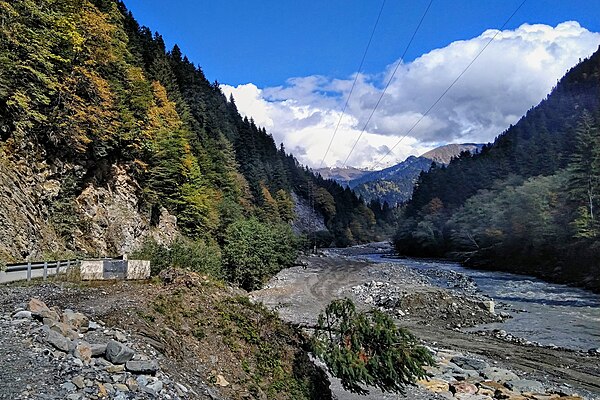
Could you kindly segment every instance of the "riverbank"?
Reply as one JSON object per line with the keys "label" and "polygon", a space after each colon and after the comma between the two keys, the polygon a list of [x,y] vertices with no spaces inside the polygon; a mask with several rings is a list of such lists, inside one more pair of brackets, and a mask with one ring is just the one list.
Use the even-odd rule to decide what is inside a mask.
{"label": "riverbank", "polygon": [[[430,278],[408,267],[358,261],[352,257],[378,249],[385,252],[385,245],[365,247],[333,252],[326,255],[305,257],[306,266],[284,270],[274,277],[264,289],[250,294],[252,299],[278,311],[282,319],[290,322],[309,325],[315,322],[318,315],[332,299],[350,296],[360,307],[379,307],[392,315],[400,325],[409,329],[424,341],[435,353],[441,368],[433,371],[434,379],[404,397],[414,399],[446,398],[452,395],[452,381],[465,382],[481,389],[487,378],[504,388],[511,386],[506,377],[513,381],[534,382],[528,387],[513,387],[513,396],[520,396],[528,391],[544,392],[547,398],[556,398],[562,395],[578,395],[590,399],[600,398],[600,359],[597,355],[557,348],[533,346],[508,339],[500,334],[463,332],[462,328],[502,319],[501,315],[490,312],[488,299],[468,289],[472,282],[456,274],[452,277],[464,285],[464,292],[436,287],[430,283]],[[480,361],[479,366],[495,368],[505,373],[504,381],[497,375],[487,375],[484,371],[460,367],[452,360],[455,356]],[[374,392],[368,399],[403,398]],[[347,393],[337,392],[338,398],[352,398]],[[480,399],[493,398],[483,389]],[[472,391],[474,387],[468,386],[467,391]]]}

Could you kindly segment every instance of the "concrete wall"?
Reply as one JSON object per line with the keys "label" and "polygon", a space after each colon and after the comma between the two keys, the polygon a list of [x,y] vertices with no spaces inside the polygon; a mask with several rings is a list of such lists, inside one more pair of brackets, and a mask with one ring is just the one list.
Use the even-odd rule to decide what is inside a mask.
{"label": "concrete wall", "polygon": [[131,280],[139,280],[148,279],[150,276],[150,261],[144,260],[127,260],[127,272],[126,279]]}
{"label": "concrete wall", "polygon": [[84,280],[100,280],[104,279],[104,260],[88,260],[86,261],[81,261],[80,269],[81,279]]}
{"label": "concrete wall", "polygon": [[[86,260],[81,261],[80,274],[82,280],[94,280],[115,279],[119,279],[111,268],[111,260]],[[125,270],[125,275],[120,275],[124,278],[131,280],[139,280],[148,279],[150,276],[150,261],[144,260],[125,260],[126,267]]]}

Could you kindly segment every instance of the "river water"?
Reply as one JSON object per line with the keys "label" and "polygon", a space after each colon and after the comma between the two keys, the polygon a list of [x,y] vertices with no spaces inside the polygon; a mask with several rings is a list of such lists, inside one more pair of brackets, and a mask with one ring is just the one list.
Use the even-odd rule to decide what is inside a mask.
{"label": "river water", "polygon": [[[500,272],[467,269],[456,263],[410,259],[394,259],[378,255],[360,256],[376,262],[397,263],[419,270],[444,270],[458,272],[473,279],[481,294],[491,297],[496,303],[496,312],[506,311],[513,317],[504,322],[478,326],[473,330],[488,330],[501,329],[514,336],[545,345],[551,345],[578,350],[600,349],[600,296],[584,290],[564,285],[548,283],[533,277]],[[433,279],[432,283],[442,287],[446,286],[446,281]]]}

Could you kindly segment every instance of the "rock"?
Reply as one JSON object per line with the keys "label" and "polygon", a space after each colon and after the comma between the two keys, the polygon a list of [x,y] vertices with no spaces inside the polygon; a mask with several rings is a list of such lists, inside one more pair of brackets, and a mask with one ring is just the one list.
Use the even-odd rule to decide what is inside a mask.
{"label": "rock", "polygon": [[123,372],[125,370],[125,366],[122,364],[120,365],[110,365],[106,367],[106,370],[107,372],[112,374],[113,373]]}
{"label": "rock", "polygon": [[88,326],[88,330],[95,330],[99,329],[99,324],[93,321],[89,321]]}
{"label": "rock", "polygon": [[72,340],[75,340],[79,338],[79,334],[68,325],[64,323],[54,320],[50,318],[44,318],[43,321],[44,325],[48,326],[51,330],[55,331],[68,338]]}
{"label": "rock", "polygon": [[484,377],[490,381],[503,382],[514,380],[518,380],[520,378],[516,374],[508,370],[500,368],[494,367],[490,367],[482,370],[481,372]]}
{"label": "rock", "polygon": [[50,344],[55,347],[55,348],[64,352],[68,352],[70,345],[71,341],[59,333],[53,330],[49,330],[46,337],[46,342]]}
{"label": "rock", "polygon": [[71,382],[66,382],[61,385],[61,387],[69,392],[74,391],[77,389],[77,386]]}
{"label": "rock", "polygon": [[72,379],[72,383],[76,385],[79,389],[81,389],[85,387],[84,379],[80,374]]}
{"label": "rock", "polygon": [[476,386],[470,383],[466,382],[462,381],[464,382],[454,382],[449,384],[449,389],[451,393],[456,394],[464,393],[469,394],[473,394],[477,393],[478,390]]}
{"label": "rock", "polygon": [[76,346],[73,355],[77,358],[83,361],[84,364],[89,365],[91,361],[93,353],[91,347],[88,343],[83,341],[79,341]]}
{"label": "rock", "polygon": [[428,390],[432,392],[439,393],[448,392],[449,390],[449,386],[448,382],[433,378],[435,379],[424,380],[426,379],[420,380],[419,379],[418,384],[422,386]]}
{"label": "rock", "polygon": [[123,392],[128,392],[129,390],[128,386],[124,384],[119,383],[115,383],[113,386],[115,390]]}
{"label": "rock", "polygon": [[126,380],[126,384],[128,387],[130,391],[135,392],[139,390],[139,385],[136,379],[130,377]]}
{"label": "rock", "polygon": [[[149,390],[150,389],[156,393],[158,393],[163,389],[164,385],[162,381],[158,380],[157,381],[153,383],[146,386]],[[220,385],[223,386],[228,386],[226,385],[230,384],[225,381],[228,384],[224,385]],[[218,377],[217,380],[218,382]]]}
{"label": "rock", "polygon": [[120,342],[126,342],[127,339],[126,338],[125,334],[121,333],[123,332],[116,331],[114,335],[115,339]]}
{"label": "rock", "polygon": [[76,312],[67,309],[62,312],[62,322],[69,326],[71,329],[79,331],[84,333],[88,331],[89,320],[84,314]]}
{"label": "rock", "polygon": [[216,376],[216,385],[223,387],[225,387],[229,385],[229,382],[223,377],[224,376],[219,374],[219,375]]}
{"label": "rock", "polygon": [[481,307],[485,310],[492,314],[496,313],[495,312],[495,306],[494,301],[490,300],[488,301],[484,301],[480,303]]}
{"label": "rock", "polygon": [[92,352],[92,356],[95,357],[100,357],[104,355],[106,351],[107,345],[105,344],[90,344],[90,347]]}
{"label": "rock", "polygon": [[509,389],[513,391],[521,393],[525,392],[538,393],[544,393],[545,391],[543,386],[540,382],[532,380],[521,379],[517,380],[513,380],[505,382],[505,386]]}
{"label": "rock", "polygon": [[147,361],[135,361],[131,360],[126,362],[126,369],[132,373],[141,374],[150,374],[154,375],[158,371],[159,367],[157,360]]}
{"label": "rock", "polygon": [[13,316],[14,319],[32,319],[32,313],[31,311],[27,311],[23,310],[15,313]]}
{"label": "rock", "polygon": [[108,397],[108,392],[104,384],[100,382],[97,382],[98,390],[98,397]]}
{"label": "rock", "polygon": [[44,318],[48,318],[58,322],[59,318],[59,314],[54,310],[50,310],[44,302],[36,298],[32,298],[29,302],[27,306],[28,311],[30,311],[32,315],[38,319],[43,320]]}
{"label": "rock", "polygon": [[133,350],[123,344],[113,340],[110,340],[107,345],[105,354],[107,360],[115,364],[123,364],[132,359],[134,354]]}
{"label": "rock", "polygon": [[450,360],[455,364],[461,368],[469,370],[474,370],[479,371],[489,367],[489,364],[481,360],[466,357],[462,356],[455,356]]}

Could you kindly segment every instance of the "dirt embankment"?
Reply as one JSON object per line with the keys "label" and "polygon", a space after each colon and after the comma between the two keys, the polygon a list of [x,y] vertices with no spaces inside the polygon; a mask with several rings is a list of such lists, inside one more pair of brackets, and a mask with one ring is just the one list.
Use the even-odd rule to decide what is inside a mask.
{"label": "dirt embankment", "polygon": [[[431,286],[426,278],[414,270],[397,265],[373,264],[330,254],[326,257],[306,257],[306,267],[297,267],[282,271],[270,281],[265,289],[251,293],[251,298],[277,310],[284,320],[300,324],[313,325],[318,315],[331,300],[344,297],[353,298],[360,307],[377,307],[390,313],[400,325],[409,329],[424,341],[425,345],[453,354],[449,357],[468,355],[485,363],[481,366],[491,366],[509,371],[513,380],[526,381],[533,380],[541,384],[537,389],[556,396],[578,393],[586,398],[595,399],[600,397],[600,360],[597,356],[567,350],[528,346],[509,342],[495,336],[461,332],[462,328],[503,318],[490,312],[485,298],[467,293],[462,294]],[[455,375],[467,380],[484,379],[485,373],[478,370],[476,377],[463,374],[441,373],[446,380],[451,380]],[[446,390],[453,390],[446,384]]]}

